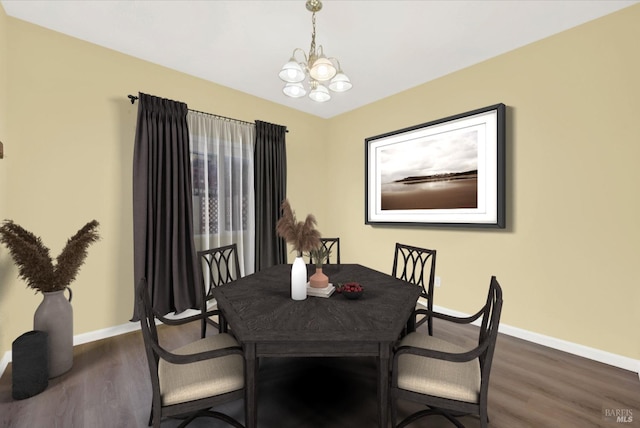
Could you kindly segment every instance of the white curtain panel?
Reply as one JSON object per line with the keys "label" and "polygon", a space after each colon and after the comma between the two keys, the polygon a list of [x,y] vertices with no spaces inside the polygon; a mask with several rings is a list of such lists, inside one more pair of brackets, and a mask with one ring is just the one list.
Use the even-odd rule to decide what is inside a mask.
{"label": "white curtain panel", "polygon": [[194,230],[195,247],[197,251],[237,243],[242,276],[255,272],[255,213],[254,166],[255,125],[226,119],[204,113],[189,111],[187,116],[190,138],[193,196]]}

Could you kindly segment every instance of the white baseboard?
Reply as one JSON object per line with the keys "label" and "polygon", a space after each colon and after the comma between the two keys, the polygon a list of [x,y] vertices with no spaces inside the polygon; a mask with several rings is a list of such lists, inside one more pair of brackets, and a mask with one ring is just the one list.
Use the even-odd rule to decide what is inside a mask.
{"label": "white baseboard", "polygon": [[140,330],[140,322],[129,322],[129,323],[81,334],[74,336],[73,342],[74,346],[99,340],[123,334],[138,330]]}
{"label": "white baseboard", "polygon": [[[640,360],[635,359],[619,355],[556,338],[514,327],[501,323],[499,329],[501,333],[572,354],[609,365],[637,373],[640,380]],[[453,316],[460,317],[467,317],[467,314],[440,307],[434,306],[434,311]]]}
{"label": "white baseboard", "polygon": [[7,351],[3,356],[1,360],[0,361],[0,377],[1,377],[5,370],[11,360],[11,351]]}
{"label": "white baseboard", "polygon": [[[503,324],[501,324],[499,330],[501,333],[572,354],[637,373],[640,380],[640,360],[630,358],[578,344]],[[139,330],[141,325],[137,322],[131,322],[121,325],[94,331],[74,336],[74,345],[78,345]],[[11,351],[7,351],[0,361],[0,375],[1,377],[12,358]],[[447,309],[442,307],[434,306],[434,310],[451,316],[464,317],[469,315],[460,312]]]}

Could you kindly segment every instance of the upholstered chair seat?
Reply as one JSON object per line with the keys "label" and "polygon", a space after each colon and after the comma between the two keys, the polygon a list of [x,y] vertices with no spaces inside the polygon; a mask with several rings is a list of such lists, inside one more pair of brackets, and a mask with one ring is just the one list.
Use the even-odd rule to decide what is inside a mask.
{"label": "upholstered chair seat", "polygon": [[[244,387],[243,358],[239,353],[226,356],[187,364],[173,364],[161,359],[158,366],[158,373],[163,406],[201,399],[242,389]],[[230,347],[239,346],[238,342],[230,334],[222,333],[202,339],[171,351],[175,354],[187,355]],[[217,379],[212,383],[210,379]]]}
{"label": "upholstered chair seat", "polygon": [[[479,360],[477,359],[462,363],[428,358],[410,354],[404,354],[398,357],[398,387],[405,390],[412,391],[417,393],[473,403],[478,403],[481,383],[481,374]],[[451,353],[462,353],[468,350],[435,337],[413,332],[402,339],[399,346],[409,346]]]}

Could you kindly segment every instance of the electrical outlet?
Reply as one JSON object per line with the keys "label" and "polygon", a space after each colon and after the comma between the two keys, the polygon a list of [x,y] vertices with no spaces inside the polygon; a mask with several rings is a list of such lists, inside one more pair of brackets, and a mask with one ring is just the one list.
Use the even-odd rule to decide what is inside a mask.
{"label": "electrical outlet", "polygon": [[440,276],[435,276],[435,280],[434,283],[435,287],[440,287],[441,285],[441,280]]}

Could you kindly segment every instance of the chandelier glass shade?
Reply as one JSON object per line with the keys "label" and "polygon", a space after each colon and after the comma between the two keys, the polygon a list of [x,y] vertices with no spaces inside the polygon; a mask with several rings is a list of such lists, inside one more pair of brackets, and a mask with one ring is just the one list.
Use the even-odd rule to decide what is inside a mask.
{"label": "chandelier glass shade", "polygon": [[[301,48],[294,49],[292,56],[279,72],[279,77],[286,83],[283,89],[284,94],[290,97],[299,98],[308,94],[311,99],[317,102],[325,102],[331,100],[331,92],[343,92],[351,89],[352,85],[348,77],[343,72],[337,59],[326,57],[321,46],[316,49],[316,42],[315,15],[322,7],[321,0],[307,0],[306,7],[312,14],[312,34],[311,45],[308,56]],[[300,54],[301,59],[296,58],[296,54]]]}

